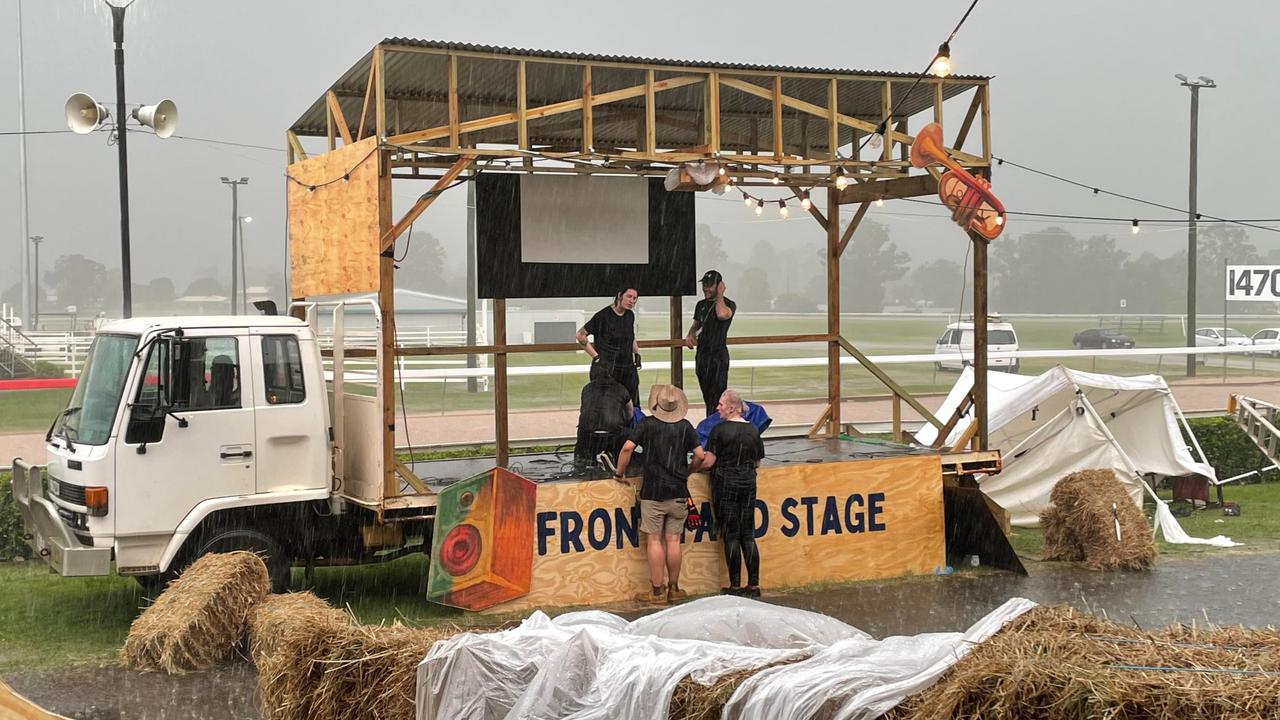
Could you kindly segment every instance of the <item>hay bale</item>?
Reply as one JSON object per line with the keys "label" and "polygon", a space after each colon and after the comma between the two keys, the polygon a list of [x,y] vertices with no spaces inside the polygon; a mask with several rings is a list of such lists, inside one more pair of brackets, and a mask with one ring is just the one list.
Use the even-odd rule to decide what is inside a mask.
{"label": "hay bale", "polygon": [[146,671],[162,671],[173,674],[209,668],[231,657],[244,638],[251,612],[269,593],[269,577],[263,561],[251,552],[238,552],[205,555],[196,561],[135,619],[120,654],[123,664],[128,668]]}
{"label": "hay bale", "polygon": [[309,592],[271,595],[257,605],[250,618],[249,631],[250,659],[257,664],[260,657],[275,654],[278,644],[295,642],[294,637],[301,632],[309,634],[334,626],[347,626],[351,624],[351,618],[346,612],[333,608],[325,601]]}
{"label": "hay bale", "polygon": [[1186,628],[1174,627],[1164,631],[1148,632],[1079,614],[1064,608],[1037,608],[1014,621],[967,655],[932,687],[912,697],[885,716],[891,720],[931,720],[956,717],[980,717],[995,720],[1032,717],[1049,718],[1105,717],[1118,719],[1211,717],[1248,719],[1280,716],[1280,636],[1272,629],[1257,631],[1241,629],[1198,631],[1190,642]]}
{"label": "hay bale", "polygon": [[267,720],[298,720],[314,718],[356,717],[377,720],[409,720],[413,718],[417,666],[436,641],[455,635],[456,628],[417,629],[399,625],[366,627],[333,623],[307,632],[290,633],[277,639],[270,654],[258,656],[260,709]]}
{"label": "hay bale", "polygon": [[[1058,482],[1051,493],[1052,506],[1041,514],[1041,525],[1045,533],[1045,559],[1083,561],[1087,568],[1098,570],[1148,570],[1155,562],[1155,547],[1151,532],[1141,511],[1131,500],[1123,485],[1110,469],[1082,471],[1070,474]],[[1120,536],[1115,535],[1117,519],[1120,527]]]}

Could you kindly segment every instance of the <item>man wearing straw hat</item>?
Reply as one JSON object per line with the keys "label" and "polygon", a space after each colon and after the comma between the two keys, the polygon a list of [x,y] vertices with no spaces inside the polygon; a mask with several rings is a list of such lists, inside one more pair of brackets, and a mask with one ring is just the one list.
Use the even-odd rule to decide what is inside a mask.
{"label": "man wearing straw hat", "polygon": [[[651,588],[637,595],[636,600],[662,605],[688,596],[679,586],[681,563],[681,535],[688,517],[688,476],[700,466],[705,455],[693,426],[685,419],[689,402],[681,389],[672,385],[656,385],[651,389],[648,406],[652,414],[642,420],[631,439],[624,443],[614,478],[622,482],[636,446],[643,448],[645,465],[640,495],[640,530],[646,534],[646,550]],[[689,461],[689,452],[693,452],[693,462]]]}

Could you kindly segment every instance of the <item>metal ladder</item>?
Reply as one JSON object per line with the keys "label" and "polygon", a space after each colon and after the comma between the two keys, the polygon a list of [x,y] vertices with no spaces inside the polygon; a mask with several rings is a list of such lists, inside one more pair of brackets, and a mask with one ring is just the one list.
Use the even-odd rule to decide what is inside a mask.
{"label": "metal ladder", "polygon": [[25,377],[35,374],[37,357],[39,350],[38,345],[20,330],[12,307],[0,304],[0,377],[11,378]]}
{"label": "metal ladder", "polygon": [[1252,441],[1272,463],[1280,463],[1280,407],[1266,402],[1245,396],[1232,394],[1228,402],[1228,411],[1238,426],[1242,428]]}

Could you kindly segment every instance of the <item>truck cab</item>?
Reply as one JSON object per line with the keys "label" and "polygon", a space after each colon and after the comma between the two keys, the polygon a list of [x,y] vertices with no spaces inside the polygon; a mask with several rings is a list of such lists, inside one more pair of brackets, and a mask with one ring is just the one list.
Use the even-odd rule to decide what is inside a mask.
{"label": "truck cab", "polygon": [[289,567],[317,534],[304,515],[331,515],[332,451],[328,402],[320,349],[311,325],[293,317],[242,317],[139,318],[113,322],[100,328],[67,406],[54,421],[46,436],[47,466],[42,480],[39,466],[17,459],[14,464],[14,493],[23,514],[28,543],[62,575],[108,575],[114,562],[117,573],[162,581],[202,553],[249,548],[266,556],[275,587],[287,584]]}

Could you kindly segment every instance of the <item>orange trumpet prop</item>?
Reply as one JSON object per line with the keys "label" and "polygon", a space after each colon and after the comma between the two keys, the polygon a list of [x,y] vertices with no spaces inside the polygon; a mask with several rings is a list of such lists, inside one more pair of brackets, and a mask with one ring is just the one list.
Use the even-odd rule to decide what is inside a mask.
{"label": "orange trumpet prop", "polygon": [[1006,210],[990,189],[990,183],[983,178],[974,176],[949,157],[944,146],[941,126],[936,123],[931,123],[921,128],[915,138],[911,152],[911,164],[917,168],[923,168],[937,163],[948,169],[941,176],[938,183],[940,200],[952,211],[952,220],[963,228],[973,231],[987,240],[995,240],[1004,229]]}

